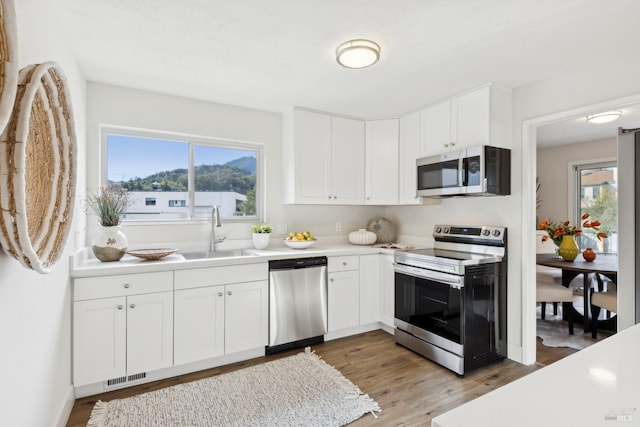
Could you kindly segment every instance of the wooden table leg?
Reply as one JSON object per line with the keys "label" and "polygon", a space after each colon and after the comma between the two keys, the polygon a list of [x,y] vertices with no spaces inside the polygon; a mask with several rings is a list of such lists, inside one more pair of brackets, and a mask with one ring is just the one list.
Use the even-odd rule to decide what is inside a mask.
{"label": "wooden table leg", "polygon": [[589,273],[585,272],[583,274],[583,303],[584,319],[583,324],[584,332],[590,332],[590,326],[589,315],[590,311],[589,296],[590,292]]}

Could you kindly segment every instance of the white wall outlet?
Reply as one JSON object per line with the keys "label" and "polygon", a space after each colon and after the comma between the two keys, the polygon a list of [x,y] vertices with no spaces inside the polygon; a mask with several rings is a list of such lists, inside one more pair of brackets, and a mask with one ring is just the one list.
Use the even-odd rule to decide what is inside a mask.
{"label": "white wall outlet", "polygon": [[276,227],[276,234],[287,234],[287,224],[277,224]]}
{"label": "white wall outlet", "polygon": [[342,228],[342,226],[341,222],[336,222],[336,232],[341,232]]}

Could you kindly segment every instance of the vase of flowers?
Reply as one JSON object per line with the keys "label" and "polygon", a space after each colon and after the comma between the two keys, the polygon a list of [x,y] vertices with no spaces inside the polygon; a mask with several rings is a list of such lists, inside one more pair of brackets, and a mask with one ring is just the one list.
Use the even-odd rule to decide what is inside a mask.
{"label": "vase of flowers", "polygon": [[128,247],[128,240],[125,234],[122,232],[120,224],[122,216],[131,204],[130,194],[123,187],[116,185],[107,185],[101,187],[99,194],[90,194],[87,200],[87,205],[94,214],[98,216],[101,228],[99,232],[92,241],[92,249],[95,256],[101,261],[106,262],[117,261],[121,259],[127,251]]}
{"label": "vase of flowers", "polygon": [[251,231],[253,236],[253,241],[255,248],[259,250],[267,248],[269,244],[270,240],[270,234],[272,231],[272,225],[264,223],[262,224],[256,224],[251,227]]}
{"label": "vase of flowers", "polygon": [[589,213],[584,213],[581,219],[582,223],[582,227],[578,227],[570,224],[570,220],[562,223],[554,223],[547,219],[544,220],[539,224],[538,229],[547,231],[547,235],[542,236],[543,242],[551,238],[558,247],[558,254],[566,261],[574,261],[580,251],[576,242],[575,237],[581,235],[584,228],[589,228],[596,231],[596,237],[600,240],[607,237],[607,233],[600,230],[600,221],[596,220],[589,220]]}

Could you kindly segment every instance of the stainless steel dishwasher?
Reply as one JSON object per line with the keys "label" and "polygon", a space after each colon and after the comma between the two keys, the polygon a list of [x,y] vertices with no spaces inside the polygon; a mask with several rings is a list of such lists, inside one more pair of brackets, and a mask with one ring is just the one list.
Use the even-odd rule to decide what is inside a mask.
{"label": "stainless steel dishwasher", "polygon": [[324,336],[327,332],[327,257],[312,257],[296,259],[276,260],[269,262],[269,342],[265,352],[269,354],[288,349],[324,342]]}

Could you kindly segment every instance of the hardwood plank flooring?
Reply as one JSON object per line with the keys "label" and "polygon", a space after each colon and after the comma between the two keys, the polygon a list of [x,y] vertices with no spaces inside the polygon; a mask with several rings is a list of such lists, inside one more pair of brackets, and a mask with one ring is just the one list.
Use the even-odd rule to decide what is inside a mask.
{"label": "hardwood plank flooring", "polygon": [[[356,427],[373,426],[429,426],[432,418],[499,387],[526,375],[575,351],[567,348],[551,348],[541,345],[541,339],[537,339],[538,364],[531,366],[525,366],[509,360],[496,363],[461,377],[415,353],[395,344],[393,336],[378,330],[313,346],[313,350],[325,361],[339,370],[365,393],[378,402],[383,411],[376,418],[368,414],[351,424]],[[302,349],[296,349],[274,355],[262,357],[229,365],[97,395],[76,400],[67,426],[73,427],[86,425],[93,407],[97,400],[107,401],[131,396],[153,390],[228,372],[298,353]]]}

